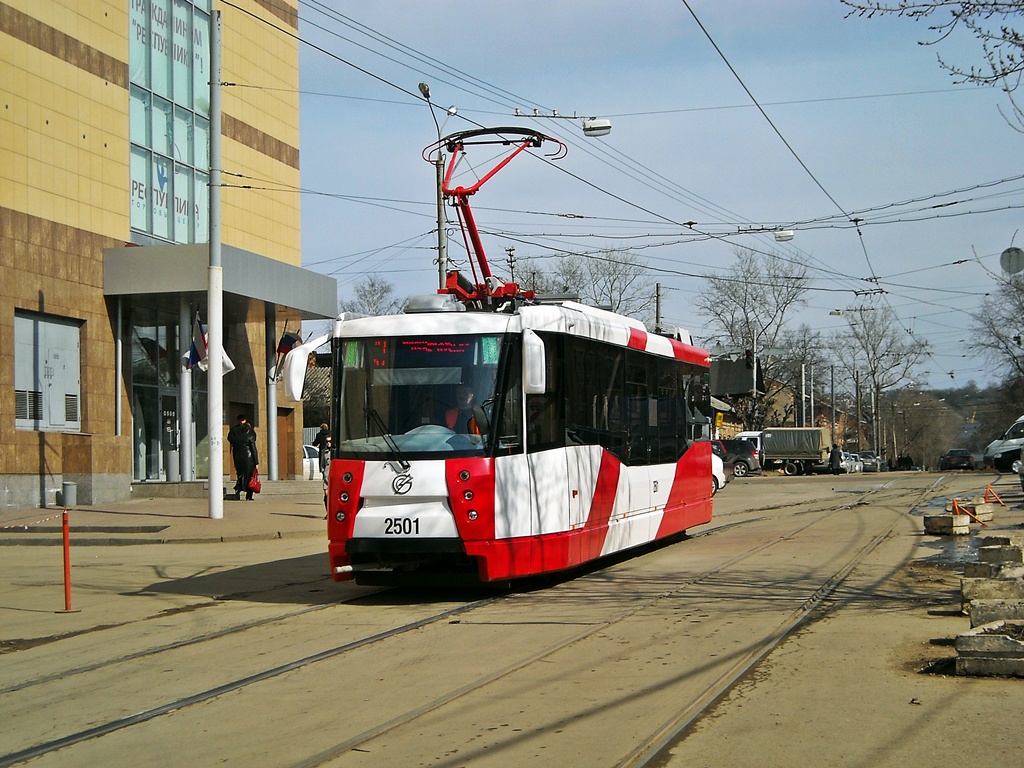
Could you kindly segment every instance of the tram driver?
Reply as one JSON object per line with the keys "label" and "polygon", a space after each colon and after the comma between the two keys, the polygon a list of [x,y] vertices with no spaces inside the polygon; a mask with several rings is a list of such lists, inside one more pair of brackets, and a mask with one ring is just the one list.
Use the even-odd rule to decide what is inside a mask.
{"label": "tram driver", "polygon": [[473,410],[475,394],[472,388],[464,383],[455,388],[455,397],[456,405],[446,411],[445,424],[449,429],[461,434],[480,434],[473,416]]}

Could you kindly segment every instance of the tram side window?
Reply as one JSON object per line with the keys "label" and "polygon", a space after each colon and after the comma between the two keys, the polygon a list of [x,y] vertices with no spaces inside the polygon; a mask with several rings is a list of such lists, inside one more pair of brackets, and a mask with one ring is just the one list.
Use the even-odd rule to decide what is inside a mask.
{"label": "tram side window", "polygon": [[692,440],[710,439],[711,433],[711,419],[710,394],[707,375],[702,373],[696,373],[688,377],[686,389],[687,424],[688,422],[687,439]]}
{"label": "tram side window", "polygon": [[642,465],[650,463],[653,459],[651,452],[655,445],[657,436],[648,418],[651,411],[649,394],[651,390],[648,382],[649,370],[656,361],[634,351],[626,351],[626,379],[625,383],[627,414],[627,423],[626,427],[628,444],[626,456],[627,462],[632,465]]}
{"label": "tram side window", "polygon": [[522,377],[521,348],[517,343],[506,346],[507,364],[503,381],[499,383],[498,391],[502,393],[498,412],[497,438],[496,447],[499,452],[518,452],[522,447],[522,389],[521,385]]}
{"label": "tram side window", "polygon": [[527,396],[527,451],[532,452],[562,447],[566,444],[565,412],[564,408],[565,394],[562,382],[563,360],[563,345],[561,337],[548,334],[539,334],[545,345],[546,373],[546,390],[544,394],[532,394]]}
{"label": "tram side window", "polygon": [[660,359],[656,363],[656,402],[655,425],[652,430],[655,434],[652,450],[652,461],[656,463],[668,463],[676,461],[686,448],[687,444],[685,426],[683,390],[681,384],[681,366],[676,360]]}
{"label": "tram side window", "polygon": [[600,445],[625,461],[628,452],[627,435],[626,399],[624,395],[624,348],[584,339],[570,338],[566,342],[567,351],[566,392],[566,432],[568,442],[575,444]]}

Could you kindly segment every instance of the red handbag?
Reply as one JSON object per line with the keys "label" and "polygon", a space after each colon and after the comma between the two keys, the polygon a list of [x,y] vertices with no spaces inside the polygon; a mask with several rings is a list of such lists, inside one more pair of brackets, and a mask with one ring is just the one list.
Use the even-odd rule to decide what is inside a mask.
{"label": "red handbag", "polygon": [[258,473],[258,470],[254,470],[253,474],[250,479],[248,483],[248,490],[254,493],[261,493],[261,484]]}

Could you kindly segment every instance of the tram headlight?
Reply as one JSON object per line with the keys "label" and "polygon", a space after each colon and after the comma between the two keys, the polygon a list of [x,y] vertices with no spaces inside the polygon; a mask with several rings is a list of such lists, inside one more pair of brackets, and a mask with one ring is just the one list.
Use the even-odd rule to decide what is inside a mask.
{"label": "tram headlight", "polygon": [[472,490],[468,490],[464,491],[463,496],[466,501],[470,501],[474,499],[474,494]]}
{"label": "tram headlight", "polygon": [[347,483],[351,483],[353,479],[353,476],[351,472],[345,472],[342,477],[343,481],[347,484]]}
{"label": "tram headlight", "polygon": [[335,518],[337,522],[342,523],[345,521],[346,517],[345,513],[343,511],[339,511],[335,513]]}
{"label": "tram headlight", "polygon": [[478,518],[478,513],[475,509],[468,510],[467,516],[470,521],[476,521]]}
{"label": "tram headlight", "polygon": [[459,474],[459,479],[464,482],[468,481],[470,478],[470,474],[468,470],[462,470]]}
{"label": "tram headlight", "polygon": [[341,502],[346,503],[348,502],[350,497],[348,493],[349,492],[341,492],[339,496]]}

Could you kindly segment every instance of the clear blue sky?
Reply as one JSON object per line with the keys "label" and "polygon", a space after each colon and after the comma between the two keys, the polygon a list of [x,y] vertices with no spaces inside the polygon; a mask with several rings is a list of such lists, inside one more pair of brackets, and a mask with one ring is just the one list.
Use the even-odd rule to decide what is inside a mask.
{"label": "clear blue sky", "polygon": [[[420,153],[437,131],[416,84],[427,81],[436,106],[459,108],[444,133],[482,125],[522,125],[561,137],[570,153],[554,167],[521,157],[485,186],[472,202],[481,229],[509,233],[484,239],[486,250],[500,275],[506,246],[515,246],[517,259],[547,259],[567,249],[633,248],[663,288],[665,318],[711,346],[690,303],[704,283],[697,275],[728,269],[736,245],[800,255],[812,266],[812,289],[799,319],[827,333],[845,328],[845,320],[828,312],[857,304],[857,292],[880,287],[905,328],[932,344],[927,383],[936,388],[993,378],[970,345],[971,314],[995,284],[986,270],[999,271],[999,253],[1013,243],[1022,219],[1021,135],[997,111],[1006,98],[996,90],[960,85],[938,64],[937,57],[966,66],[980,63],[980,48],[971,37],[954,37],[931,47],[918,44],[933,37],[924,24],[896,18],[848,19],[839,0],[689,0],[728,66],[682,2],[601,0],[508,3],[393,0],[300,0],[300,37],[324,50],[301,46],[301,145],[304,266],[337,277],[342,300],[365,272],[391,280],[402,295],[436,289],[434,174]],[[521,112],[606,117],[614,123],[611,136],[583,139],[579,121],[515,118],[516,106]],[[769,235],[739,234],[748,227],[778,224],[797,230],[792,242],[778,245]],[[689,221],[721,238],[699,241],[677,224]],[[846,213],[864,218],[861,234],[843,223]],[[456,232],[451,256],[466,259]],[[754,107],[737,74],[772,121]],[[830,217],[828,224],[801,224]]]}

